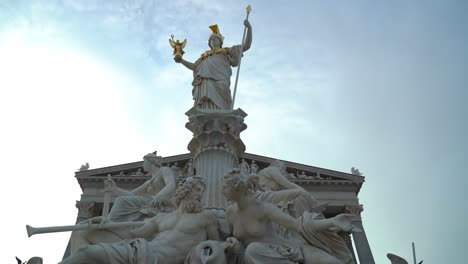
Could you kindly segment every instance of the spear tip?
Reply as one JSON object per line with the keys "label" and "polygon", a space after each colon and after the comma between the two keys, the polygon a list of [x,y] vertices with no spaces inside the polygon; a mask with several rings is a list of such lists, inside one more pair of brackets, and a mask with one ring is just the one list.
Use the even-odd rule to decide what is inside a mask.
{"label": "spear tip", "polygon": [[246,8],[247,13],[250,13],[252,9],[250,3]]}

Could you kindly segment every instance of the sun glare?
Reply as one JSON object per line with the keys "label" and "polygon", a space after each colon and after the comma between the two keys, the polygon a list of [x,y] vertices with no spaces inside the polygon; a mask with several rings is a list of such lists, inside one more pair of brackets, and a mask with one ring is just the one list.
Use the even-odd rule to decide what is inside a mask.
{"label": "sun glare", "polygon": [[[43,34],[27,28],[19,28],[0,34],[0,119],[2,127],[0,131],[0,159],[4,165],[3,175],[11,175],[9,185],[18,187],[28,196],[18,196],[18,192],[13,189],[2,192],[3,200],[14,198],[16,202],[8,205],[5,210],[12,211],[16,208],[30,208],[17,213],[16,218],[22,221],[9,222],[9,229],[5,235],[13,240],[6,252],[12,252],[11,259],[16,255],[26,257],[40,255],[48,262],[61,260],[69,235],[68,233],[27,238],[24,228],[25,224],[44,226],[73,224],[77,209],[73,207],[74,200],[79,200],[79,186],[75,185],[73,174],[80,164],[89,161],[94,168],[105,162],[124,159],[129,160],[125,153],[133,153],[132,147],[142,145],[136,132],[126,100],[129,89],[133,87],[131,77],[114,67],[110,61],[105,61],[85,50],[69,45],[64,45],[66,39],[62,38],[60,43],[53,41],[62,36]],[[110,154],[109,150],[117,147],[121,150]],[[47,186],[48,192],[37,186]],[[19,253],[17,245],[24,245]],[[131,138],[134,140],[121,140],[125,138]],[[42,207],[49,204],[52,208]]]}

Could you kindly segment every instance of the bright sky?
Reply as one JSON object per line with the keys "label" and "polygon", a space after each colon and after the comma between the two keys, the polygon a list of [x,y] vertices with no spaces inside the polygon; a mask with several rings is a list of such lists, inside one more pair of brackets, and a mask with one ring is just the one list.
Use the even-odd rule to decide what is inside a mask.
{"label": "bright sky", "polygon": [[242,135],[247,152],[347,172],[353,166],[358,167],[367,178],[359,197],[364,206],[363,221],[376,263],[389,263],[385,255],[389,252],[402,256],[412,263],[411,242],[415,242],[417,258],[425,263],[466,263],[468,238],[466,197],[468,162],[468,106],[468,50],[468,5],[466,1],[245,1],[151,1],[147,0],[95,1],[0,1],[0,159],[2,163],[3,190],[0,195],[4,207],[1,223],[4,228],[0,263],[14,263],[15,255],[24,260],[36,255],[44,258],[45,264],[61,261],[70,233],[45,234],[27,238],[25,225],[39,226],[70,225],[76,221],[75,201],[80,199],[81,190],[73,174],[86,161],[94,168],[142,160],[144,154],[156,150],[164,156],[186,153],[191,134],[184,126],[186,119],[185,113],[191,106],[191,72],[174,62],[168,40],[172,33],[176,39],[188,39],[185,59],[193,61],[207,49],[208,26],[217,22],[225,39],[225,46],[240,44],[246,5],[252,4],[253,45],[243,58],[236,104],[250,115],[245,119],[249,127]]}

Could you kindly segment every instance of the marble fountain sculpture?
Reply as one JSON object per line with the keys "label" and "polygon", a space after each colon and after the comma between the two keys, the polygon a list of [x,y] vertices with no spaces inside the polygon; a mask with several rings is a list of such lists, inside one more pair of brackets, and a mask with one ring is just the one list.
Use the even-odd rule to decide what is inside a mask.
{"label": "marble fountain sculpture", "polygon": [[[194,63],[182,59],[187,41],[169,40],[174,50],[174,60],[193,72],[192,93],[195,105],[185,114],[189,117],[186,126],[194,135],[188,146],[191,155],[186,175],[180,177],[175,166],[164,166],[156,152],[145,155],[143,159],[143,168],[149,178],[137,188],[130,190],[119,187],[110,175],[104,182],[104,203],[102,216],[91,218],[75,225],[39,228],[27,226],[28,236],[43,233],[72,231],[70,255],[60,263],[66,264],[71,263],[165,263],[169,264],[196,263],[246,263],[250,264],[265,263],[346,264],[355,263],[348,246],[338,232],[360,232],[361,228],[352,224],[358,215],[342,213],[326,218],[323,213],[326,203],[319,203],[312,194],[289,180],[284,163],[278,160],[262,170],[254,161],[250,164],[238,158],[246,150],[239,134],[247,128],[244,119],[247,115],[241,108],[234,109],[234,100],[230,90],[232,67],[240,66],[242,54],[252,46],[252,26],[248,20],[249,8],[245,22],[244,38],[239,46],[223,47],[224,39],[216,25],[209,27],[212,31],[208,41],[209,49]],[[109,204],[111,197],[116,198],[111,209]],[[139,169],[138,175],[144,175]]]}

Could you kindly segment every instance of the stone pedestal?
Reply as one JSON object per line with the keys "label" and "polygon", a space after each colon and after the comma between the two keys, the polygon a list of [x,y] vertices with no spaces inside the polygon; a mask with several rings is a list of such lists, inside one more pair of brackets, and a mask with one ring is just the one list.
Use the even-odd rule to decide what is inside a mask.
{"label": "stone pedestal", "polygon": [[357,253],[359,259],[359,263],[366,264],[375,264],[375,262],[368,242],[362,222],[361,213],[363,210],[362,206],[346,206],[345,211],[349,213],[357,215],[359,217],[351,223],[362,230],[362,232],[353,232],[352,235]]}
{"label": "stone pedestal", "polygon": [[201,176],[205,179],[206,187],[203,199],[203,204],[205,208],[225,208],[227,204],[224,196],[222,192],[222,181],[223,177],[230,169],[238,167],[238,156],[245,151],[245,146],[240,138],[240,133],[247,128],[244,118],[248,115],[240,109],[234,110],[221,110],[199,109],[193,108],[186,113],[190,120],[186,124],[186,128],[193,132],[193,137],[188,145],[188,149],[193,157],[193,161],[197,176]]}

